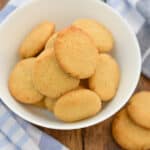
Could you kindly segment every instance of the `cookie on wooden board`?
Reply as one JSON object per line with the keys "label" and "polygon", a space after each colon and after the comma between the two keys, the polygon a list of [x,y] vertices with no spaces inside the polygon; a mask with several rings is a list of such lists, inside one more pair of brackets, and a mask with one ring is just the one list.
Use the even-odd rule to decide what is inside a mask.
{"label": "cookie on wooden board", "polygon": [[114,40],[111,32],[103,25],[99,23],[95,20],[91,19],[77,19],[77,20],[73,22],[73,25],[80,28],[89,34],[89,36],[91,36],[95,44],[101,53],[102,52],[108,52],[112,50],[114,44]]}
{"label": "cookie on wooden board", "polygon": [[132,120],[139,125],[146,128],[150,128],[150,92],[148,91],[142,91],[137,93],[132,97],[131,98],[128,105],[127,106],[128,113]]}
{"label": "cookie on wooden board", "polygon": [[54,33],[55,27],[54,23],[52,23],[47,21],[45,22],[44,22],[36,26],[25,38],[21,45],[19,50],[20,54],[21,57],[24,58],[31,57],[35,56],[42,51],[45,46],[46,43],[50,36]]}
{"label": "cookie on wooden board", "polygon": [[32,71],[35,61],[36,58],[27,58],[29,59],[20,60],[22,61],[18,62],[11,73],[9,80],[9,88],[10,92],[15,99],[23,103],[32,104],[36,103],[42,100],[43,99],[43,95],[42,95],[35,89],[33,84],[32,81]]}
{"label": "cookie on wooden board", "polygon": [[150,130],[143,128],[137,125],[128,117],[127,111],[128,110],[124,109],[120,111],[115,117],[112,124],[112,133],[114,138],[119,145],[123,148],[129,150],[149,150],[150,148]]}
{"label": "cookie on wooden board", "polygon": [[91,39],[85,32],[78,28],[72,26],[62,31],[58,34],[56,39],[54,43],[54,47],[56,55],[56,57],[60,65],[66,73],[68,73],[72,76],[82,79],[90,77],[94,72],[96,68],[96,66],[98,55],[98,51],[96,47],[93,43]]}

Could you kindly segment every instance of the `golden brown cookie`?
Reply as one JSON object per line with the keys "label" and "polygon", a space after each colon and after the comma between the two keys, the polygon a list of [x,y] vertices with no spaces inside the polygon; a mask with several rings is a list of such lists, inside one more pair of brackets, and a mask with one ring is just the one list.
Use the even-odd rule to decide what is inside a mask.
{"label": "golden brown cookie", "polygon": [[79,80],[65,73],[61,68],[57,62],[56,58],[55,57],[54,51],[50,50],[48,51],[47,49],[47,51],[38,57],[33,68],[33,81],[35,88],[39,91],[44,95],[51,98],[56,98],[63,94],[65,94],[64,93],[76,88],[79,84]]}
{"label": "golden brown cookie", "polygon": [[150,128],[150,92],[148,91],[143,91],[138,93],[137,93],[131,98],[127,107],[128,113],[131,118],[134,121],[139,125],[140,125],[146,128]]}
{"label": "golden brown cookie", "polygon": [[49,39],[46,44],[45,49],[49,48],[53,48],[55,40],[56,40],[58,33],[59,32],[57,32],[53,34]]}
{"label": "golden brown cookie", "polygon": [[32,104],[33,104],[42,100],[43,96],[35,89],[33,85],[31,76],[33,67],[35,62],[35,58],[28,58],[30,59],[25,59],[20,61],[15,67],[12,72],[9,79],[9,88],[10,92],[15,99],[23,103]]}
{"label": "golden brown cookie", "polygon": [[89,80],[89,87],[93,90],[101,97],[102,101],[106,101],[110,100],[115,96],[119,83],[120,76],[120,72],[119,67],[117,63],[110,55],[106,54],[100,54],[95,73],[93,75]]}
{"label": "golden brown cookie", "polygon": [[56,51],[56,57],[59,63],[64,70],[66,72],[73,76],[81,79],[90,77],[94,72],[96,68],[97,59],[98,55],[98,52],[95,46],[92,41],[87,34],[83,31],[75,27],[72,26],[68,28],[59,33],[54,43],[55,53]]}
{"label": "golden brown cookie", "polygon": [[55,99],[50,98],[46,97],[44,100],[46,108],[51,112],[53,112],[55,104],[57,100]]}
{"label": "golden brown cookie", "polygon": [[115,117],[112,124],[112,133],[114,138],[119,145],[123,148],[129,150],[149,150],[150,148],[150,130],[143,128],[137,125],[128,117],[126,109],[124,109],[120,111]]}
{"label": "golden brown cookie", "polygon": [[89,34],[89,36],[91,36],[95,44],[101,53],[102,52],[110,52],[108,51],[112,50],[114,43],[113,37],[111,32],[103,25],[94,20],[90,19],[78,19],[72,24],[75,26],[80,28]]}
{"label": "golden brown cookie", "polygon": [[69,92],[58,99],[55,105],[54,109],[54,113],[57,118],[63,121],[68,122],[72,122],[88,118],[89,117],[96,115],[101,109],[101,101],[98,95],[92,91],[85,89],[78,89],[80,90],[76,90]]}
{"label": "golden brown cookie", "polygon": [[26,37],[22,43],[19,50],[20,52],[21,57],[23,58],[32,57],[36,55],[43,50],[44,47],[46,43],[49,38],[53,33],[55,29],[55,25],[53,23],[49,22],[44,22],[40,24],[35,27]]}

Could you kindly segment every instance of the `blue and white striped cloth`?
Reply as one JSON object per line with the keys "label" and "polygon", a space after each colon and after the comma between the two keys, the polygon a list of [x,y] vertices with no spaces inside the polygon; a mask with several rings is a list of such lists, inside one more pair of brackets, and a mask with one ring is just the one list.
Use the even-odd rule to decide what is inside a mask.
{"label": "blue and white striped cloth", "polygon": [[30,124],[19,117],[17,116],[12,112],[0,101],[0,150],[30,150],[28,149],[35,150],[68,150],[67,148],[51,137],[46,134],[42,132],[38,129]]}
{"label": "blue and white striped cloth", "polygon": [[107,3],[118,12],[123,16],[130,25],[133,30],[136,34],[140,45],[142,57],[142,73],[149,78],[150,78],[150,0],[107,0]]}
{"label": "blue and white striped cloth", "polygon": [[[0,99],[0,150],[67,150],[69,149],[50,136],[44,133],[38,129],[14,114],[14,113],[9,110],[2,102]],[[14,10],[19,6],[24,4],[30,1],[31,0],[11,0],[5,7],[1,12],[0,10],[0,23]]]}

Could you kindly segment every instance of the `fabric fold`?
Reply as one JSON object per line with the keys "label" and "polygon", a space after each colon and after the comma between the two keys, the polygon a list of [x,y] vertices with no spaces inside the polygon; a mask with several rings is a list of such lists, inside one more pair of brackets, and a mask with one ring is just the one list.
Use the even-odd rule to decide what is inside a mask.
{"label": "fabric fold", "polygon": [[150,45],[150,0],[107,0],[107,3],[119,13],[128,23],[137,36],[137,40],[138,39],[141,51],[142,59],[142,72],[146,77],[150,78],[150,51],[149,53]]}

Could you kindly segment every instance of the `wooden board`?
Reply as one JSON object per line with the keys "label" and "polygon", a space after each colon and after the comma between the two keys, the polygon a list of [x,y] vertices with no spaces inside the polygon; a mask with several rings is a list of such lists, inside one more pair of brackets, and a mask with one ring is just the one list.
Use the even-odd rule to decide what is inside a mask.
{"label": "wooden board", "polygon": [[[48,129],[39,127],[42,130],[48,134],[54,137],[61,142],[67,146],[72,150],[121,150],[121,149],[114,141],[111,135],[111,124],[113,117],[111,117],[111,118],[101,123],[94,126],[83,129],[67,131],[53,130]],[[137,87],[137,90],[135,91],[144,90],[150,90],[150,80],[146,79],[145,77],[141,76],[140,81]],[[8,1],[6,0],[0,0],[0,8]]]}
{"label": "wooden board", "polygon": [[9,1],[7,0],[0,0],[0,9],[2,9],[4,5]]}

